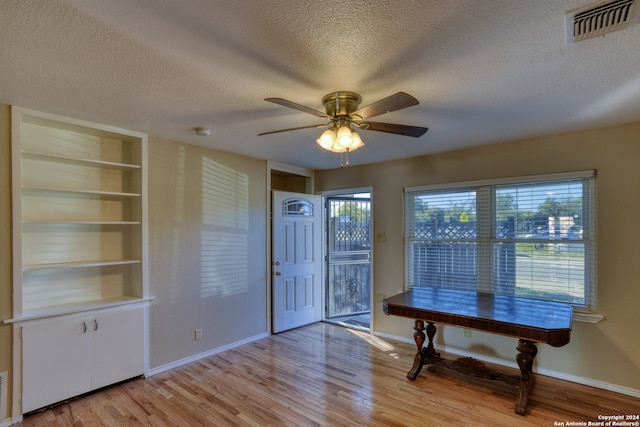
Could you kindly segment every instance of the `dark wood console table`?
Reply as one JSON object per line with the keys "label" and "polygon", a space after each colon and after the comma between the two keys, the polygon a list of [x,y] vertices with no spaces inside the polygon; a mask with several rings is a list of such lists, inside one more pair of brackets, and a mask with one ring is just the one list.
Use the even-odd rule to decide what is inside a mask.
{"label": "dark wood console table", "polygon": [[[407,375],[410,380],[415,380],[424,365],[433,364],[444,366],[462,373],[505,382],[518,388],[515,412],[521,415],[525,414],[528,397],[533,381],[533,361],[537,353],[536,343],[546,343],[556,347],[564,346],[570,339],[573,309],[566,304],[483,293],[433,288],[415,288],[383,300],[383,309],[385,314],[415,319],[414,336],[417,348],[413,366]],[[435,323],[450,325],[518,338],[516,361],[521,373],[519,377],[506,375],[488,368],[480,361],[468,357],[452,360],[443,359],[433,346],[433,339],[436,333]],[[428,343],[425,347],[425,329]]]}

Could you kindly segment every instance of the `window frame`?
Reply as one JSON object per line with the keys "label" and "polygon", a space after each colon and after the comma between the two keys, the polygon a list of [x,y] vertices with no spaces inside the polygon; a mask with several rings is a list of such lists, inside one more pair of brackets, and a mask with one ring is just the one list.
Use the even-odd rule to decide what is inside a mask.
{"label": "window frame", "polygon": [[[597,254],[596,227],[597,223],[596,210],[596,170],[584,170],[571,172],[472,181],[405,187],[403,193],[403,227],[404,249],[404,289],[411,289],[411,276],[412,242],[416,241],[409,235],[409,227],[415,223],[415,217],[409,218],[414,208],[409,206],[415,193],[470,191],[476,191],[476,234],[475,241],[477,245],[477,291],[493,293],[495,289],[493,247],[495,243],[532,243],[531,239],[514,237],[505,239],[496,237],[497,216],[496,211],[496,189],[502,186],[530,184],[551,184],[558,181],[583,180],[587,184],[583,189],[583,237],[578,241],[584,245],[584,268],[585,272],[584,295],[584,304],[571,304],[576,311],[587,314],[594,313],[597,305]],[[581,319],[595,323],[603,318],[595,314],[593,319]],[[478,198],[488,197],[488,201],[483,199],[481,207]],[[557,239],[553,241],[549,237],[549,243],[558,243]]]}

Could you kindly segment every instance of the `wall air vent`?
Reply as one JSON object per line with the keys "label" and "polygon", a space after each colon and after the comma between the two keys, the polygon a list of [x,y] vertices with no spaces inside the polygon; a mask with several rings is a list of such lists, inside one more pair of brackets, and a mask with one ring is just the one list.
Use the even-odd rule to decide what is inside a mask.
{"label": "wall air vent", "polygon": [[603,3],[601,2],[586,8],[582,8],[566,14],[567,38],[567,45],[593,37],[600,36],[610,32],[622,29],[637,21],[638,8],[636,4],[639,0],[616,0]]}

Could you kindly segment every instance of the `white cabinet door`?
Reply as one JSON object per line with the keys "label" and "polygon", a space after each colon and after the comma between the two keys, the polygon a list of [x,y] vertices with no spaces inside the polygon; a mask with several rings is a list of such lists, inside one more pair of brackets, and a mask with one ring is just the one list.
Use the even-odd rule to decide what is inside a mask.
{"label": "white cabinet door", "polygon": [[23,413],[27,412],[124,380],[144,374],[145,359],[144,348],[144,322],[145,308],[141,306],[130,306],[79,314],[44,319],[25,323],[22,332],[23,358]]}
{"label": "white cabinet door", "polygon": [[91,358],[89,326],[86,322],[86,315],[75,315],[59,318],[42,320],[30,322],[24,325],[22,331],[23,357],[23,392],[22,407],[23,413],[87,392],[91,390]]}
{"label": "white cabinet door", "polygon": [[104,311],[92,317],[89,323],[92,337],[92,388],[95,389],[143,374],[144,370],[144,307],[124,307],[114,310]]}

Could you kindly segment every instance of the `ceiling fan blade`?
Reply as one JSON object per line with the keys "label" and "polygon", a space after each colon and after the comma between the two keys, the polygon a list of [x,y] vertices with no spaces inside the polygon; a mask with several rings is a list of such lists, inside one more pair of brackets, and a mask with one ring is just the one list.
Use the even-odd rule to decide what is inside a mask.
{"label": "ceiling fan blade", "polygon": [[271,102],[282,106],[298,110],[319,117],[324,118],[328,118],[327,114],[303,105],[295,103],[291,101],[281,98],[265,98],[265,101]]}
{"label": "ceiling fan blade", "polygon": [[403,92],[399,92],[395,94],[382,99],[357,110],[350,115],[354,120],[362,120],[377,116],[386,113],[398,110],[419,104],[418,100],[409,94]]}
{"label": "ceiling fan blade", "polygon": [[257,135],[259,136],[272,134],[284,132],[296,130],[314,128],[320,128],[328,126],[328,125],[332,123],[324,123],[326,124],[321,124],[305,126],[292,128],[277,130],[264,132]]}
{"label": "ceiling fan blade", "polygon": [[406,125],[385,123],[375,122],[363,122],[358,124],[359,129],[368,130],[397,134],[414,137],[419,137],[423,135],[427,132],[428,128],[423,127]]}

